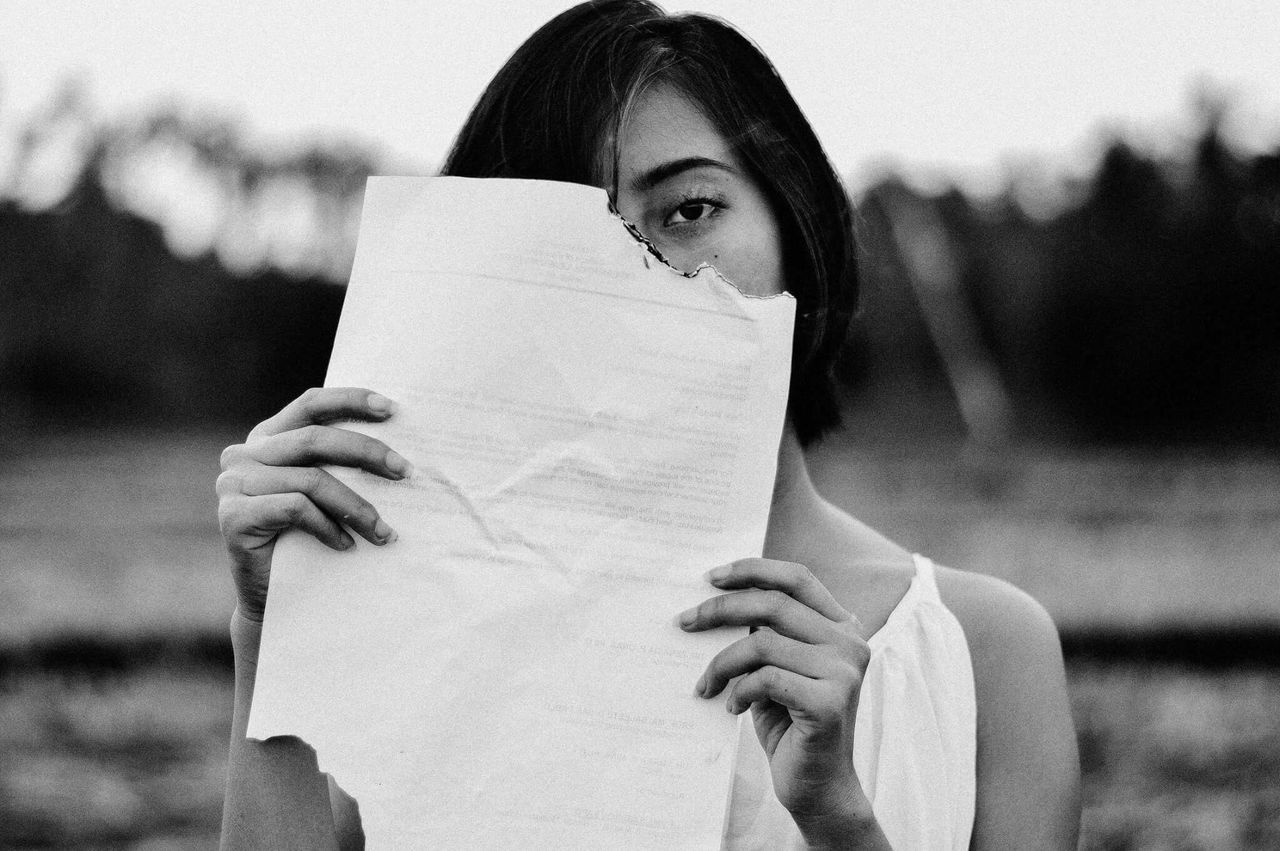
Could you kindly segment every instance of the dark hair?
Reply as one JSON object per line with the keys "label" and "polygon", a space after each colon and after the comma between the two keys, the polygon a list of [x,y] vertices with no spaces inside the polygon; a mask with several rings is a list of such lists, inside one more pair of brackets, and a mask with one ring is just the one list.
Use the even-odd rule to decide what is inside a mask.
{"label": "dark hair", "polygon": [[604,150],[614,140],[631,104],[646,87],[659,82],[673,85],[702,109],[764,190],[780,221],[787,289],[798,299],[788,412],[802,445],[809,445],[841,422],[834,369],[856,307],[858,286],[851,206],[842,184],[810,126],[769,60],[745,37],[723,21],[697,14],[669,15],[648,0],[596,0],[569,9],[540,28],[512,55],[477,102],[454,144],[441,173],[455,176],[542,179],[599,185],[607,172]]}

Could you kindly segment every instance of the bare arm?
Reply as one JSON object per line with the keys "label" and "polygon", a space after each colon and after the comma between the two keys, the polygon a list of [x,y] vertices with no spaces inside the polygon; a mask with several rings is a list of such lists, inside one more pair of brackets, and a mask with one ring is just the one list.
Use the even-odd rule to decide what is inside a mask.
{"label": "bare arm", "polygon": [[1057,631],[1045,610],[1030,597],[1007,583],[985,576],[949,570],[939,572],[939,584],[945,600],[963,625],[973,658],[977,705],[977,795],[975,823],[971,847],[978,851],[1007,848],[1076,849],[1080,814],[1079,765],[1075,732],[1070,713],[1063,661]]}
{"label": "bare arm", "polygon": [[221,845],[222,849],[318,849],[337,849],[327,783],[317,766],[314,752],[298,738],[286,737],[261,742],[245,738],[254,685],[261,624],[246,619],[236,610],[231,629],[236,671],[236,688]]}
{"label": "bare arm", "polygon": [[327,425],[341,419],[386,420],[394,411],[389,400],[360,388],[327,388],[308,391],[275,416],[258,425],[243,443],[226,448],[222,458],[223,474],[218,478],[219,520],[229,552],[238,601],[231,628],[236,671],[236,689],[222,835],[223,849],[332,849],[361,847],[356,805],[320,773],[313,750],[297,738],[281,737],[262,742],[245,739],[254,688],[262,624],[274,546],[280,532],[292,528],[303,530],[337,551],[356,546],[348,529],[380,547],[396,538],[375,507],[321,468],[322,464],[357,467],[395,481],[412,473],[408,463],[379,440]]}

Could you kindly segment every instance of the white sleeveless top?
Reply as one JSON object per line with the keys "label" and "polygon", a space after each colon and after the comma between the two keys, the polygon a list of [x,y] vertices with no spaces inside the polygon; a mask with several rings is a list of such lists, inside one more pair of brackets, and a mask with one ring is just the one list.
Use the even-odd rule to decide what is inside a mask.
{"label": "white sleeveless top", "polygon": [[[861,688],[855,722],[854,767],[879,823],[892,847],[904,851],[967,851],[975,812],[976,705],[973,672],[967,643],[960,624],[939,598],[932,561],[915,555],[916,575],[883,627],[869,639],[871,657]],[[734,851],[803,849],[805,845],[790,816],[774,795],[767,761],[747,712],[740,717],[738,749],[722,848]]]}

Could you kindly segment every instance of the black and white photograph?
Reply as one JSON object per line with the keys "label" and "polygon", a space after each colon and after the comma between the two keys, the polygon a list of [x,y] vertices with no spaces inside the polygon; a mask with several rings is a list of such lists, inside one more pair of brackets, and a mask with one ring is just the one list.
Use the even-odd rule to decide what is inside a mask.
{"label": "black and white photograph", "polygon": [[1280,847],[1280,13],[1259,0],[889,2],[885,0],[532,0],[528,2],[0,0],[0,849],[549,849],[1253,851]]}

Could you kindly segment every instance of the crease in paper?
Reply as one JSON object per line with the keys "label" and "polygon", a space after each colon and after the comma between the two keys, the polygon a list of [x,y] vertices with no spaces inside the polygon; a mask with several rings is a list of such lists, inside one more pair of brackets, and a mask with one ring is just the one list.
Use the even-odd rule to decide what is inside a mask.
{"label": "crease in paper", "polygon": [[788,384],[794,299],[745,297],[709,265],[688,275],[656,262],[611,212],[603,190],[559,182],[376,177],[369,182],[355,263],[326,384],[370,387],[398,400],[400,410],[389,422],[344,424],[388,443],[415,463],[418,473],[402,483],[339,467],[331,471],[376,505],[401,537],[392,546],[334,553],[303,534],[288,534],[277,544],[249,732],[256,739],[295,734],[315,748],[320,764],[358,803],[369,848],[709,848],[720,843],[737,727],[721,703],[694,697],[693,685],[710,658],[738,635],[685,635],[673,623],[676,613],[714,593],[702,575],[711,566],[762,552]]}

